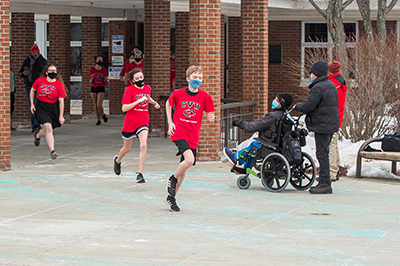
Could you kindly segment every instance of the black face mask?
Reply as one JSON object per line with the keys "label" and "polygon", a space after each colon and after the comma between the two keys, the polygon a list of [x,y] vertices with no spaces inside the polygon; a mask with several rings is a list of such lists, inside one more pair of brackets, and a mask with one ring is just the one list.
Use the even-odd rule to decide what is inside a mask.
{"label": "black face mask", "polygon": [[95,63],[98,64],[96,65],[102,66],[104,63],[101,61]]}
{"label": "black face mask", "polygon": [[48,73],[47,76],[51,79],[55,79],[57,75],[57,73],[51,72],[52,73]]}
{"label": "black face mask", "polygon": [[138,87],[143,87],[144,83],[144,79],[136,81],[133,83]]}
{"label": "black face mask", "polygon": [[139,62],[143,59],[139,58],[135,58],[133,59],[137,62]]}

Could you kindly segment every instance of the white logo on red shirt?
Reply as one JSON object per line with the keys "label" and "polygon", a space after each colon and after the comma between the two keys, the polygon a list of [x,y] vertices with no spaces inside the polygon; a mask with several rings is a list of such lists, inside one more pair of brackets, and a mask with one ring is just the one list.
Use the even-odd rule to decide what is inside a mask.
{"label": "white logo on red shirt", "polygon": [[41,86],[41,88],[40,92],[45,94],[47,95],[52,93],[52,90],[53,92],[56,88],[52,85],[44,84]]}
{"label": "white logo on red shirt", "polygon": [[181,107],[184,108],[189,108],[185,110],[184,109],[183,113],[185,116],[190,118],[191,117],[196,115],[196,110],[199,110],[200,106],[200,104],[195,102],[189,101],[185,101],[181,102]]}

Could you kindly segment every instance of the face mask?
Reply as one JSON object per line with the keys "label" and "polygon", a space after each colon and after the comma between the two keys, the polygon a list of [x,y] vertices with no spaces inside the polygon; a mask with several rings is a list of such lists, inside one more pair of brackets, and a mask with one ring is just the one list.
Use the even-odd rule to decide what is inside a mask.
{"label": "face mask", "polygon": [[275,98],[272,102],[272,108],[274,108],[274,109],[278,107],[280,105],[276,102]]}
{"label": "face mask", "polygon": [[134,60],[135,59],[129,59],[129,63],[132,63]]}
{"label": "face mask", "polygon": [[141,80],[135,81],[134,80],[134,84],[138,87],[143,87],[144,83],[144,79]]}
{"label": "face mask", "polygon": [[139,58],[135,58],[134,60],[138,63],[139,62],[143,59]]}
{"label": "face mask", "polygon": [[57,73],[51,72],[52,73],[48,73],[47,76],[51,79],[55,79],[57,75]]}
{"label": "face mask", "polygon": [[194,89],[197,89],[201,86],[202,82],[198,80],[190,79],[190,83],[189,81],[190,86]]}
{"label": "face mask", "polygon": [[313,83],[315,79],[314,79],[312,74],[310,74],[311,83],[312,81]]}
{"label": "face mask", "polygon": [[98,64],[96,65],[102,66],[103,64],[104,63],[100,61],[95,63]]}

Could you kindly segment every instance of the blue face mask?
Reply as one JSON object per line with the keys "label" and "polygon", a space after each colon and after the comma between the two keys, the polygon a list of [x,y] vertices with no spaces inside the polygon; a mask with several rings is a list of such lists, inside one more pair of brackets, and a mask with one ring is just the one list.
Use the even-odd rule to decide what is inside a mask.
{"label": "blue face mask", "polygon": [[134,60],[135,59],[129,59],[129,63],[132,63]]}
{"label": "blue face mask", "polygon": [[310,74],[311,83],[312,82],[316,81],[314,80],[316,79],[314,79],[312,74]]}
{"label": "blue face mask", "polygon": [[274,108],[274,109],[278,107],[280,105],[276,102],[275,98],[272,102],[272,108]]}
{"label": "blue face mask", "polygon": [[201,86],[202,82],[199,80],[190,79],[189,83],[190,85],[193,89],[197,89]]}

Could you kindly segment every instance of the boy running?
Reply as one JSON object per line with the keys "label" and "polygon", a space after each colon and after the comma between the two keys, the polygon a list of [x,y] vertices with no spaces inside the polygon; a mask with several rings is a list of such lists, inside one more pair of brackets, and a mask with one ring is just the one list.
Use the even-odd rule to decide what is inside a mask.
{"label": "boy running", "polygon": [[[203,77],[203,70],[197,66],[190,66],[186,72],[186,79],[188,83],[188,87],[174,91],[166,103],[166,112],[168,123],[168,133],[171,137],[171,141],[174,142],[178,149],[177,156],[181,155],[180,163],[174,174],[167,179],[167,189],[168,195],[166,201],[170,207],[170,211],[179,212],[180,208],[177,206],[175,197],[185,177],[187,171],[196,161],[196,150],[198,146],[200,131],[203,115],[203,111],[205,111],[207,120],[212,123],[215,119],[214,113],[214,104],[210,94],[199,89],[201,85]],[[175,108],[173,121],[171,115],[173,106]]]}
{"label": "boy running", "polygon": [[133,138],[138,137],[140,142],[139,165],[139,169],[137,177],[137,183],[145,183],[145,180],[142,174],[145,162],[147,151],[147,142],[149,127],[149,121],[148,104],[150,103],[154,105],[156,109],[160,109],[160,105],[150,97],[151,93],[151,87],[144,84],[144,79],[143,70],[140,68],[136,68],[131,71],[128,74],[129,81],[133,84],[126,89],[122,101],[122,111],[126,113],[122,130],[122,136],[124,143],[124,145],[119,152],[119,154],[114,157],[114,171],[116,175],[121,175],[121,159],[130,151]]}

